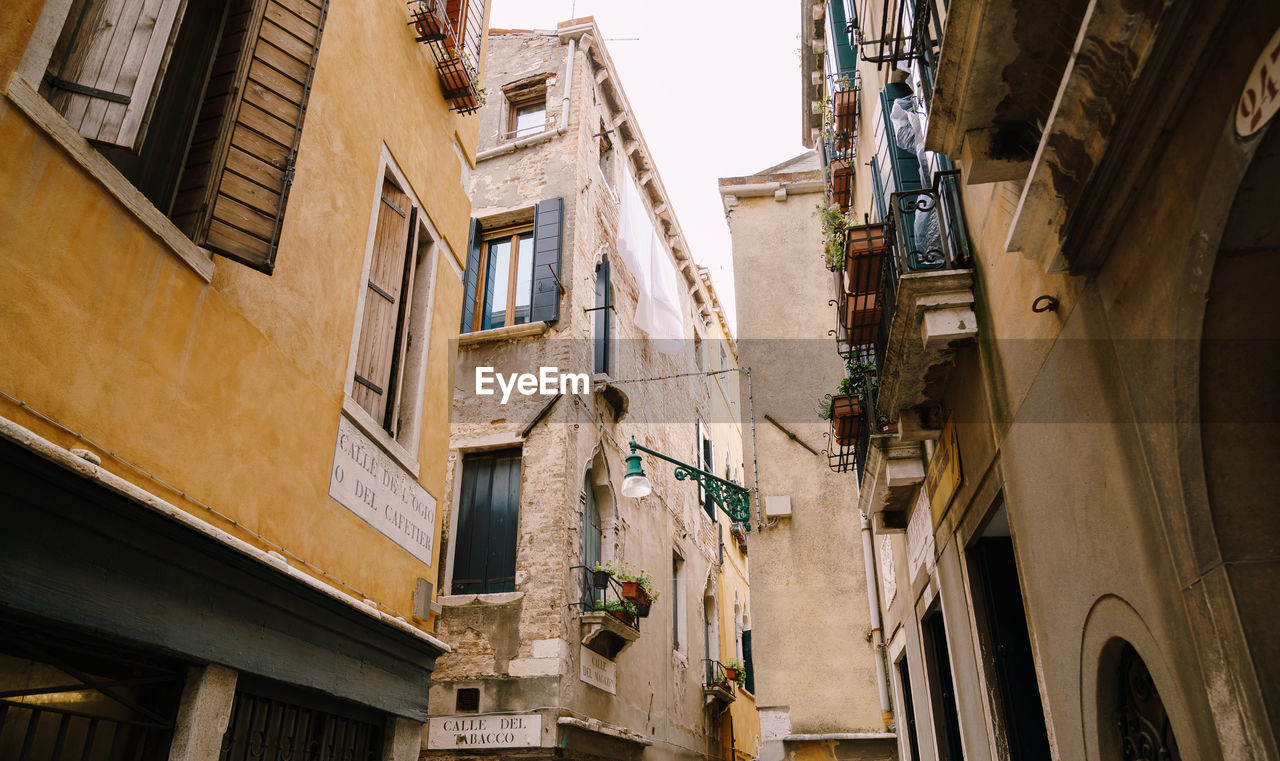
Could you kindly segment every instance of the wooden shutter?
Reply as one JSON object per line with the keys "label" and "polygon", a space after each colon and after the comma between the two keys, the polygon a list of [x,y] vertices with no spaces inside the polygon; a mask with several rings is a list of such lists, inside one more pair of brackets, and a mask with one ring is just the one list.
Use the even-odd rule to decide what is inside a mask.
{"label": "wooden shutter", "polygon": [[329,0],[233,0],[202,107],[172,217],[200,245],[268,274],[272,272],[318,51]]}
{"label": "wooden shutter", "polygon": [[76,0],[70,8],[65,25],[55,48],[45,80],[50,89],[49,101],[80,134],[94,142],[136,151],[141,144],[185,4],[184,0]]}
{"label": "wooden shutter", "polygon": [[595,292],[595,307],[594,372],[608,374],[610,369],[611,309],[605,307],[611,306],[610,267],[609,259],[605,258],[597,269]]}
{"label": "wooden shutter", "polygon": [[381,194],[357,354],[352,396],[383,427],[395,435],[398,390],[399,360],[403,353],[408,302],[412,289],[414,257],[410,255],[413,237],[414,217],[409,196],[384,178]]}
{"label": "wooden shutter", "polygon": [[745,673],[745,680],[744,689],[753,694],[755,690],[754,683],[754,672],[752,652],[752,633],[750,629],[742,631],[742,639],[743,661]]}
{"label": "wooden shutter", "polygon": [[480,278],[480,256],[483,243],[481,239],[482,230],[477,220],[472,219],[470,224],[467,262],[464,283],[463,300],[460,333],[471,332],[474,328],[476,297],[477,290]]}
{"label": "wooden shutter", "polygon": [[456,548],[454,554],[454,575],[452,588],[453,594],[469,594],[514,591],[515,559],[521,469],[520,450],[515,449],[466,457],[463,464],[463,483]]}
{"label": "wooden shutter", "polygon": [[562,243],[563,198],[553,198],[538,202],[535,207],[533,294],[530,321],[553,322],[558,320],[560,297],[559,281]]}
{"label": "wooden shutter", "polygon": [[918,158],[915,153],[899,146],[890,116],[894,100],[910,95],[910,90],[904,83],[888,83],[881,93],[881,101],[882,113],[888,150],[888,159],[892,172],[894,191],[914,190],[922,188],[921,171]]}

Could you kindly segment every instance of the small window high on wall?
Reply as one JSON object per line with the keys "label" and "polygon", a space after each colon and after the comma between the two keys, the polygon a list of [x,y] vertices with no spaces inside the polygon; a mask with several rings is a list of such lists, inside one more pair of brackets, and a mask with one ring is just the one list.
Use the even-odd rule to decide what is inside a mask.
{"label": "small window high on wall", "polygon": [[481,220],[472,220],[460,331],[464,333],[519,325],[534,322],[553,322],[558,319],[561,290],[560,267],[564,202],[560,197],[539,201],[535,206],[532,225],[511,226],[488,230]]}

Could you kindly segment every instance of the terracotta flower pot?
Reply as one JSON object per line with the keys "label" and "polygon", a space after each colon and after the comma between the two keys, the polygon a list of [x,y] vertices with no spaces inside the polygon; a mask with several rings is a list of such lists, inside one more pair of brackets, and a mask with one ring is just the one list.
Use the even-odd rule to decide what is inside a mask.
{"label": "terracotta flower pot", "polygon": [[856,443],[858,424],[862,415],[861,398],[856,395],[840,395],[832,398],[831,410],[832,418],[832,425],[837,443],[842,446],[850,446]]}
{"label": "terracotta flower pot", "polygon": [[623,581],[621,596],[626,600],[636,604],[647,603],[651,602],[650,595],[643,585],[636,581]]}
{"label": "terracotta flower pot", "polygon": [[730,667],[724,667],[723,669],[725,677],[728,681],[736,683],[738,676],[738,670]]}

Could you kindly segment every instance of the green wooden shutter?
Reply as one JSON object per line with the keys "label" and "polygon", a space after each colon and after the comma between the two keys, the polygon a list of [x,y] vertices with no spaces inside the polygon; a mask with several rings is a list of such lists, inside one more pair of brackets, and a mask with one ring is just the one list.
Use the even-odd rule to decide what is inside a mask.
{"label": "green wooden shutter", "polygon": [[836,62],[838,73],[851,75],[857,67],[857,57],[850,43],[850,34],[846,31],[848,22],[845,11],[844,4],[841,0],[829,3],[829,20],[832,27],[832,33],[835,40]]}
{"label": "green wooden shutter", "polygon": [[469,232],[467,263],[464,284],[462,312],[460,333],[467,333],[473,330],[476,295],[479,278],[480,256],[482,242],[481,237],[482,230],[477,220],[471,219]]}
{"label": "green wooden shutter", "polygon": [[514,591],[515,559],[521,472],[521,456],[519,448],[466,457],[462,467],[462,496],[460,502],[452,588],[453,594],[477,594]]}
{"label": "green wooden shutter", "polygon": [[893,182],[895,191],[913,190],[922,188],[920,165],[916,154],[899,146],[890,118],[893,102],[898,99],[910,95],[911,91],[905,83],[888,83],[881,93],[882,112],[888,149],[886,158],[892,170]]}
{"label": "green wooden shutter", "polygon": [[531,315],[531,321],[555,322],[559,317],[560,289],[559,282],[563,233],[563,198],[553,198],[538,202],[535,207],[533,287]]}
{"label": "green wooden shutter", "polygon": [[611,309],[605,308],[611,304],[610,276],[610,263],[606,257],[601,263],[597,270],[595,290],[595,314],[594,359],[594,372],[608,374],[610,362]]}
{"label": "green wooden shutter", "polygon": [[744,630],[742,633],[742,645],[745,674],[745,683],[744,688],[753,695],[755,691],[754,684],[754,673],[752,651],[752,643],[751,630]]}
{"label": "green wooden shutter", "polygon": [[[237,2],[230,10],[208,88],[197,121],[197,131],[185,167],[173,213],[174,221],[201,246],[268,274],[273,271],[281,227],[290,189],[329,0],[255,0],[251,3]],[[236,62],[224,72],[218,66],[227,58]],[[206,125],[211,133],[202,135],[200,125]]]}

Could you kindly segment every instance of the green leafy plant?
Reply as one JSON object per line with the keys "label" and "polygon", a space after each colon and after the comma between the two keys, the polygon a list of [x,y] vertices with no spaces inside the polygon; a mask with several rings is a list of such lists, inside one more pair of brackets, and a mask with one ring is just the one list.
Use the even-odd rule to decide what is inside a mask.
{"label": "green leafy plant", "polygon": [[624,582],[631,581],[638,583],[646,592],[652,602],[658,600],[659,594],[655,589],[653,580],[650,574],[644,570],[635,571],[620,563],[616,565],[612,559],[602,562],[597,561],[592,570],[609,572],[616,580]]}
{"label": "green leafy plant", "polygon": [[620,600],[597,600],[593,602],[593,610],[614,613],[623,613],[632,618],[636,618],[637,613],[636,606],[628,601]]}
{"label": "green leafy plant", "polygon": [[[868,402],[879,391],[879,380],[874,361],[868,360],[860,360],[850,359],[845,362],[845,375],[838,385],[834,396],[844,396],[855,395],[861,398],[864,402]],[[817,411],[818,417],[823,420],[831,420],[833,397],[826,397],[820,401]]]}
{"label": "green leafy plant", "polygon": [[742,662],[736,659],[731,659],[726,662],[723,665],[726,670],[733,670],[736,676],[732,681],[736,682],[740,687],[744,687],[746,680],[746,672],[745,667]]}
{"label": "green leafy plant", "polygon": [[850,216],[841,212],[838,205],[818,205],[816,213],[820,219],[823,237],[823,253],[824,259],[829,268],[835,270],[843,268],[845,261],[847,230],[854,221]]}

